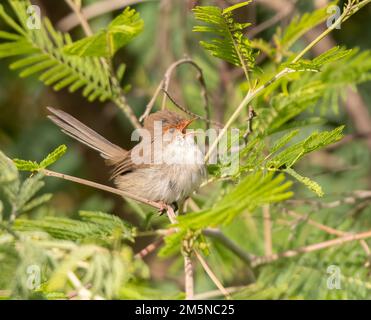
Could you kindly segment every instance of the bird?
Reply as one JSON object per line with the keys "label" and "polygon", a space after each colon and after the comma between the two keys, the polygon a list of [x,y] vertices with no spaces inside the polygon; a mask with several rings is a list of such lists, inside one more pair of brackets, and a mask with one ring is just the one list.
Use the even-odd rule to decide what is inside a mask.
{"label": "bird", "polygon": [[118,189],[159,203],[164,208],[169,205],[173,205],[177,208],[179,204],[197,190],[206,176],[206,167],[204,161],[204,154],[200,147],[196,144],[194,135],[186,129],[194,119],[187,119],[172,111],[165,109],[152,113],[144,120],[142,133],[146,133],[140,142],[130,150],[126,150],[108,140],[66,112],[50,107],[46,107],[51,114],[47,117],[58,126],[66,134],[85,145],[99,152],[104,159],[106,164],[111,167],[111,179]]}

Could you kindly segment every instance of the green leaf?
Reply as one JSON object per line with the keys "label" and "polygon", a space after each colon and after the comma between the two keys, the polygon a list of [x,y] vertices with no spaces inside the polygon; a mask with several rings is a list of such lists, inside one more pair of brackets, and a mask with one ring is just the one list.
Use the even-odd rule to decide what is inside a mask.
{"label": "green leaf", "polygon": [[111,86],[109,72],[101,62],[95,58],[91,58],[87,57],[81,58],[63,53],[63,47],[72,43],[69,34],[64,34],[54,29],[48,18],[43,19],[39,30],[29,29],[27,26],[27,20],[29,17],[27,10],[31,3],[27,0],[21,1],[9,1],[14,12],[21,24],[18,24],[6,14],[2,6],[0,8],[0,19],[5,21],[12,29],[12,33],[1,33],[0,36],[8,42],[0,43],[0,58],[17,56],[18,60],[11,64],[11,69],[20,69],[20,77],[26,77],[38,73],[40,79],[46,85],[53,85],[54,90],[59,90],[66,87],[72,92],[85,87],[89,86],[89,92],[83,89],[83,94],[90,101],[97,99],[103,102],[108,99],[113,99],[114,95]]}
{"label": "green leaf", "polygon": [[331,131],[317,132],[312,133],[308,138],[295,144],[291,146],[279,153],[270,160],[267,164],[267,168],[279,168],[284,167],[289,168],[294,165],[297,161],[305,155],[311,152],[324,147],[332,143],[339,141],[343,137],[342,133],[344,126],[341,126]]}
{"label": "green leaf", "polygon": [[201,41],[200,44],[214,56],[224,60],[234,65],[242,67],[247,75],[248,69],[254,68],[255,62],[254,50],[251,45],[249,39],[245,36],[243,32],[246,27],[250,25],[249,23],[238,23],[233,20],[232,11],[238,7],[248,4],[250,2],[245,2],[223,10],[217,7],[209,6],[198,6],[193,9],[194,14],[196,19],[207,24],[205,25],[195,26],[192,31],[210,33],[217,37],[209,41]]}
{"label": "green leaf", "polygon": [[287,62],[289,63],[283,63],[280,67],[286,67],[298,71],[308,71],[319,72],[324,65],[340,60],[350,55],[353,50],[347,50],[338,46],[336,46],[325,52],[312,60],[308,60],[302,59],[295,63]]}
{"label": "green leaf", "polygon": [[16,166],[18,170],[23,171],[31,171],[29,172],[37,171],[40,169],[40,165],[35,161],[26,160],[18,159],[13,159],[13,161]]}
{"label": "green leaf", "polygon": [[125,223],[119,218],[114,215],[100,212],[80,211],[79,214],[80,220],[58,217],[45,217],[41,220],[16,219],[14,225],[15,229],[19,231],[42,231],[46,232],[56,239],[60,239],[76,241],[93,242],[99,242],[103,244],[110,244],[117,240],[126,240],[133,241],[134,231],[133,227],[127,223]]}
{"label": "green leaf", "polygon": [[225,14],[232,11],[245,6],[251,3],[253,1],[251,0],[247,0],[249,1],[244,1],[240,3],[236,3],[236,4],[226,8],[223,10],[223,14]]}
{"label": "green leaf", "polygon": [[299,130],[293,130],[282,137],[274,144],[270,151],[271,154],[275,153],[277,151],[283,147],[295,137],[299,132]]}
{"label": "green leaf", "polygon": [[45,159],[41,161],[40,166],[41,168],[45,168],[49,166],[55,162],[64,155],[67,150],[67,149],[66,145],[60,145],[60,146],[50,153]]}
{"label": "green leaf", "polygon": [[296,179],[300,182],[304,184],[309,189],[315,193],[320,197],[321,197],[325,194],[324,193],[321,186],[316,182],[307,177],[302,176],[296,172],[296,171],[291,168],[288,168],[284,170],[286,172]]}
{"label": "green leaf", "polygon": [[112,57],[117,51],[128,43],[142,31],[144,23],[136,11],[127,7],[120,15],[113,20],[105,30],[101,30],[96,34],[85,38],[68,45],[64,48],[64,52],[71,55],[75,55],[81,57]]}
{"label": "green leaf", "polygon": [[292,19],[288,27],[284,31],[282,37],[280,41],[280,46],[282,50],[286,50],[290,48],[293,44],[307,32],[315,27],[325,20],[329,17],[330,13],[327,12],[328,7],[336,4],[339,1],[334,1],[327,6],[316,10],[310,13],[307,13],[301,16],[302,17],[297,16]]}
{"label": "green leaf", "polygon": [[64,155],[67,149],[66,145],[60,145],[60,146],[50,153],[45,159],[40,162],[40,164],[35,161],[17,159],[13,159],[13,161],[19,171],[29,171],[31,172],[38,171],[45,168],[49,166],[55,162],[61,157]]}
{"label": "green leaf", "polygon": [[271,173],[265,174],[261,172],[257,172],[246,177],[235,187],[229,192],[216,204],[214,208],[202,210],[200,212],[192,213],[183,216],[179,216],[178,221],[181,228],[185,228],[199,229],[211,226],[223,225],[229,223],[238,215],[246,211],[251,212],[261,205],[285,200],[291,197],[293,193],[288,190],[292,183],[288,181],[284,182],[284,175],[275,176]]}
{"label": "green leaf", "polygon": [[26,212],[31,210],[44,204],[50,200],[52,198],[53,194],[47,193],[33,199],[25,204],[22,209],[22,212]]}
{"label": "green leaf", "polygon": [[0,151],[0,184],[4,184],[7,183],[12,182],[18,179],[18,172],[16,167],[12,160],[8,158],[5,154]]}

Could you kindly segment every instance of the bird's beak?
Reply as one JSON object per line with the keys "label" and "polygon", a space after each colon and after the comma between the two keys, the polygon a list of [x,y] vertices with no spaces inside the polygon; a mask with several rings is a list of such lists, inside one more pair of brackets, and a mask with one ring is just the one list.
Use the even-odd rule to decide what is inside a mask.
{"label": "bird's beak", "polygon": [[179,128],[182,133],[185,133],[185,131],[190,124],[194,121],[198,119],[196,116],[195,118],[193,118],[189,120],[185,120],[180,124]]}

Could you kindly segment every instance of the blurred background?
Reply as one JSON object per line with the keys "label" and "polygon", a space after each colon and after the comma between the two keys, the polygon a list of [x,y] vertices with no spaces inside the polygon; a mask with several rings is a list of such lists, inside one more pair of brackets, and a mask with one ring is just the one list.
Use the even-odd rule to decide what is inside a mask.
{"label": "blurred background", "polygon": [[[85,0],[82,7],[90,7],[90,26],[96,31],[106,26],[128,2],[139,11],[145,23],[144,32],[135,39],[115,56],[115,65],[126,63],[126,72],[122,83],[127,85],[127,99],[137,115],[141,115],[169,65],[186,54],[200,63],[204,71],[210,98],[210,108],[213,119],[223,122],[243,96],[240,87],[244,75],[230,65],[207,55],[198,43],[202,35],[191,33],[194,20],[191,10],[194,6],[211,4],[225,7],[237,1],[154,0],[140,1]],[[132,127],[119,109],[111,103],[87,102],[79,92],[72,94],[65,90],[57,92],[45,86],[34,77],[21,79],[8,66],[12,59],[0,59],[0,149],[12,158],[30,159],[38,161],[60,144],[66,144],[69,149],[66,155],[54,165],[53,170],[107,184],[109,171],[97,153],[69,138],[47,119],[46,105],[60,108],[76,117],[114,143],[126,148],[132,146],[130,139]],[[370,151],[371,147],[371,81],[349,91],[339,110],[328,110],[322,116],[327,120],[323,128],[332,128],[346,123],[346,137],[339,145],[314,154],[301,161],[300,166],[306,174],[317,180],[326,191],[326,200],[338,199],[341,194],[350,190],[371,189]],[[48,178],[45,191],[55,193],[51,202],[45,209],[49,214],[74,216],[78,210],[98,210],[114,213],[140,227],[148,223],[148,216],[140,218],[128,203],[113,195],[54,178]],[[243,21],[250,21],[253,25],[249,30],[251,37],[259,36],[269,41],[278,26],[285,27],[296,13],[308,11],[325,5],[328,1],[257,0],[239,12]],[[371,49],[371,6],[369,5],[316,47],[314,55],[326,50],[335,44],[364,49]],[[172,94],[180,104],[200,113],[202,102],[194,72],[191,68],[181,67],[169,88]],[[83,38],[83,33],[65,2],[52,0],[36,0],[32,2],[40,7],[43,15],[48,16],[56,27],[64,31],[69,31],[74,39]],[[160,281],[169,277],[162,261],[149,256],[153,280]],[[370,199],[361,203],[354,213],[370,217]],[[295,45],[300,48],[322,31],[318,28],[309,32]],[[305,190],[298,186],[297,194],[309,197]],[[269,19],[275,19],[269,28],[261,24]],[[6,26],[0,21],[0,30],[7,30]],[[154,223],[163,223],[163,218],[156,218]],[[144,245],[139,241],[135,244],[140,249]],[[34,214],[46,214],[39,211]],[[309,127],[308,132],[315,130]]]}

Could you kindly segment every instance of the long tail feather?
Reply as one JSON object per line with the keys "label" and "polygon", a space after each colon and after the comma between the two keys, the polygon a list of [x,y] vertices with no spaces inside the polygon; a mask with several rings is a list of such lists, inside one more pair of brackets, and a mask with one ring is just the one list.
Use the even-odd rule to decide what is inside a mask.
{"label": "long tail feather", "polygon": [[126,151],[117,145],[113,144],[103,137],[67,113],[60,110],[55,109],[50,107],[47,108],[53,115],[48,116],[48,118],[61,128],[63,132],[80,142],[95,150],[99,152],[102,157],[106,159],[116,159],[121,157],[126,154]]}

